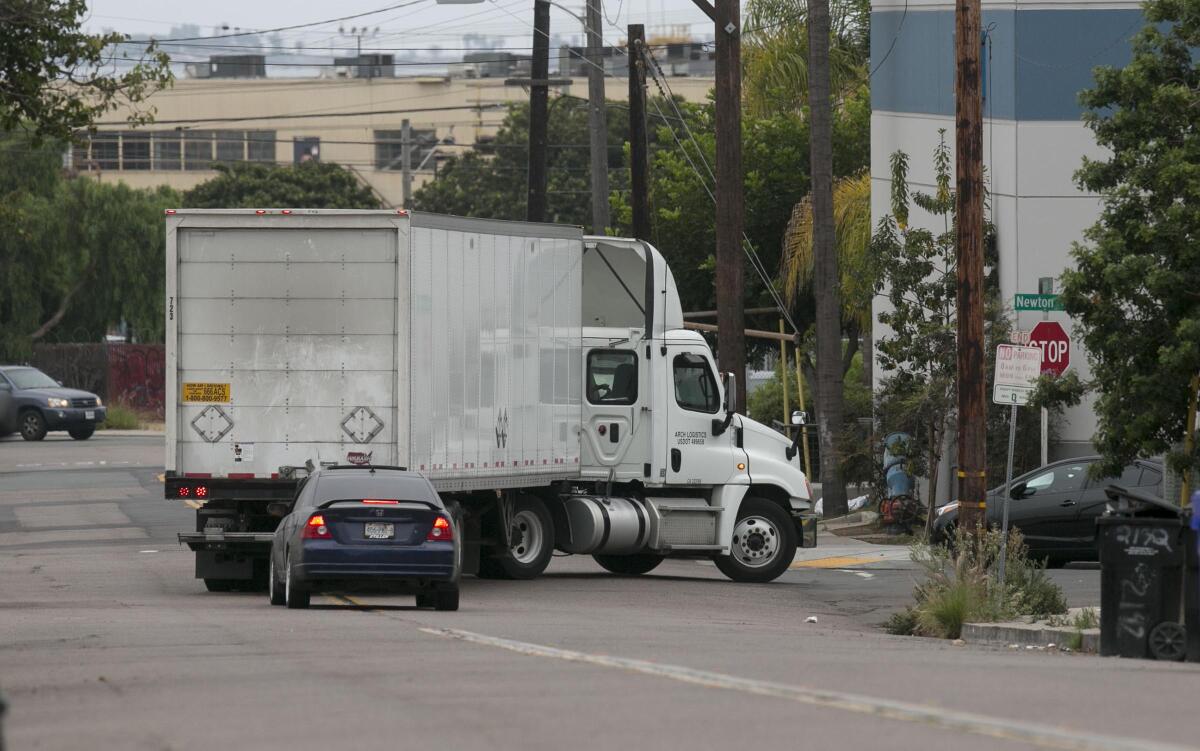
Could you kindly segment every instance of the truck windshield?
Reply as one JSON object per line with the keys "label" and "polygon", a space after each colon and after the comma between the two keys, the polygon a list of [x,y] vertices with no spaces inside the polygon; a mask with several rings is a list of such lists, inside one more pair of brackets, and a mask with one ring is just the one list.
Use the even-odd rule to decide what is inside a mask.
{"label": "truck windshield", "polygon": [[16,389],[53,388],[58,388],[59,384],[44,373],[34,368],[20,368],[5,371],[5,375],[12,381]]}

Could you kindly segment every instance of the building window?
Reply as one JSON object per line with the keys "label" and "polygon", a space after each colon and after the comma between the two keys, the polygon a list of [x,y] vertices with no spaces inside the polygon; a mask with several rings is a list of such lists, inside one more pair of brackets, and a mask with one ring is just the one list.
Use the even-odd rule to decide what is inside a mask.
{"label": "building window", "polygon": [[180,138],[177,133],[162,132],[153,134],[153,166],[156,171],[177,171],[181,169],[181,149]]}
{"label": "building window", "polygon": [[275,145],[276,137],[276,131],[248,131],[246,135],[247,141],[247,160],[254,162],[276,162],[276,157]]}
{"label": "building window", "polygon": [[91,152],[91,158],[94,166],[101,170],[115,170],[119,168],[119,133],[97,133],[92,137]]}
{"label": "building window", "polygon": [[121,134],[122,150],[122,170],[149,170],[151,166],[151,137],[149,132],[128,132]]}
{"label": "building window", "polygon": [[184,131],[184,158],[186,170],[212,170],[213,154],[212,132],[208,131]]}
{"label": "building window", "polygon": [[216,131],[216,161],[224,163],[245,161],[245,141],[246,133],[242,131]]}
{"label": "building window", "polygon": [[[403,130],[375,130],[375,161],[377,170],[402,171]],[[415,129],[410,129],[412,144],[409,168],[415,170],[424,162],[438,142],[435,129]]]}

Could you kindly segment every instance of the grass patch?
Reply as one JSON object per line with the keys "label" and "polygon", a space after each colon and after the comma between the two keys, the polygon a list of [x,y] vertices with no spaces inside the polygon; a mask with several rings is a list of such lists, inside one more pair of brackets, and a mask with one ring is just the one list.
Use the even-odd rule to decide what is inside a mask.
{"label": "grass patch", "polygon": [[976,536],[968,536],[960,530],[953,547],[915,543],[910,547],[912,559],[924,569],[925,579],[914,588],[914,604],[900,614],[896,614],[884,627],[892,633],[907,633],[944,638],[959,638],[964,622],[993,622],[1024,616],[1044,617],[1068,611],[1065,599],[1060,588],[1047,577],[1044,564],[1030,559],[1027,548],[1018,530],[1012,529],[1007,540],[1007,561],[1004,582],[998,582],[998,559],[1003,541],[1000,532],[980,530]]}
{"label": "grass patch", "polygon": [[108,406],[105,420],[100,429],[126,430],[138,429],[142,422],[141,416],[134,410],[119,404],[112,404]]}
{"label": "grass patch", "polygon": [[1075,615],[1073,626],[1080,630],[1096,628],[1100,627],[1098,612],[1093,608],[1085,608]]}

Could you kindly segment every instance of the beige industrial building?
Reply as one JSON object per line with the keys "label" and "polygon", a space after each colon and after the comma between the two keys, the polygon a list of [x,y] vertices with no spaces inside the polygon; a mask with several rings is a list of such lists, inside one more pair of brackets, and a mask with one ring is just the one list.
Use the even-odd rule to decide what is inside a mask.
{"label": "beige industrial building", "polygon": [[[168,185],[184,191],[214,176],[213,162],[253,161],[287,164],[312,159],[335,162],[349,168],[388,205],[401,206],[403,193],[402,132],[406,119],[411,129],[410,167],[414,188],[435,177],[438,162],[490,140],[506,115],[505,103],[528,99],[528,90],[519,85],[508,85],[502,77],[479,77],[460,75],[409,77],[240,78],[179,78],[173,87],[153,95],[147,102],[154,110],[155,123],[132,129],[126,122],[128,112],[118,110],[105,117],[96,134],[73,149],[69,157],[72,169],[108,182],[122,181],[134,187]],[[714,84],[710,77],[677,76],[669,79],[672,92],[688,101],[703,101]],[[587,78],[575,77],[553,87],[550,93],[587,97]],[[627,79],[612,78],[606,82],[608,99],[627,100]]]}

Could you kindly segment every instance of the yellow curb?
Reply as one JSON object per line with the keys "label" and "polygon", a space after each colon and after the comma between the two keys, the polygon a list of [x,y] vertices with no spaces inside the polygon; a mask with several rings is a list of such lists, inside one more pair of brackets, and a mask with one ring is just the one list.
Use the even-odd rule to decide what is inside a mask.
{"label": "yellow curb", "polygon": [[843,568],[855,565],[874,562],[879,562],[880,556],[837,556],[825,558],[795,562],[791,564],[790,568],[811,568],[826,569]]}
{"label": "yellow curb", "polygon": [[165,473],[161,473],[156,476],[156,478],[160,483],[164,483],[165,481]]}

